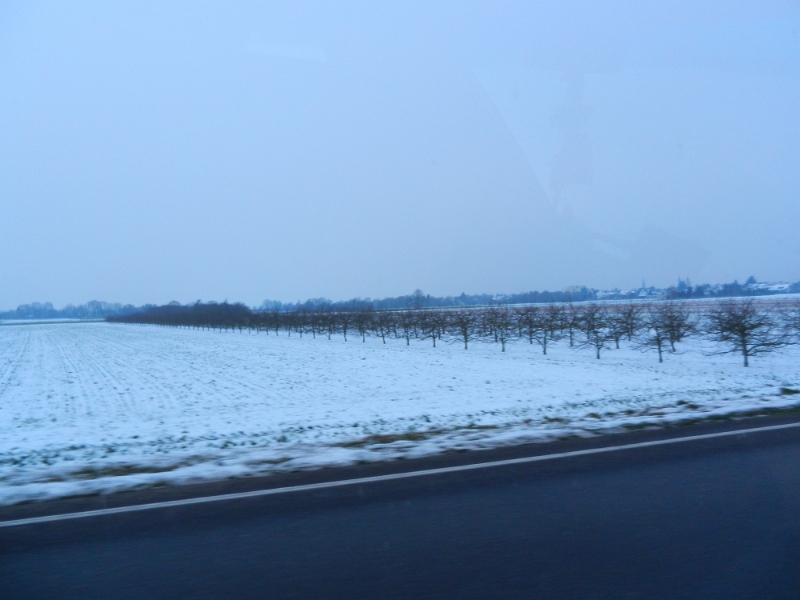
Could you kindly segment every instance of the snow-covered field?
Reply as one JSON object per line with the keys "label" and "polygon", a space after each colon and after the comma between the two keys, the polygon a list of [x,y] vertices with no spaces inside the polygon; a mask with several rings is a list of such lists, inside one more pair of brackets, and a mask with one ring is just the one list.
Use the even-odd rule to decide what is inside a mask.
{"label": "snow-covered field", "polygon": [[561,341],[544,357],[537,348],[517,341],[502,354],[497,344],[476,344],[467,351],[457,344],[431,348],[427,342],[352,340],[213,332],[100,323],[65,323],[0,326],[0,503],[117,489],[164,482],[178,482],[427,454],[455,448],[474,448],[579,435],[622,427],[797,405],[800,395],[781,395],[781,388],[800,389],[800,351],[796,348],[754,359],[751,368],[742,367],[738,356],[707,357],[697,341],[658,365],[656,356],[628,349],[607,351],[598,362],[590,350],[571,350]]}

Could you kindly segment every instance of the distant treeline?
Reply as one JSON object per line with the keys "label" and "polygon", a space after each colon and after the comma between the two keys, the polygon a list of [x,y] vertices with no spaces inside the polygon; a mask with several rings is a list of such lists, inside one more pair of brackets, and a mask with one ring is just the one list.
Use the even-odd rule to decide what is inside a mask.
{"label": "distant treeline", "polygon": [[704,284],[692,286],[688,280],[679,279],[678,285],[670,287],[664,290],[663,296],[672,299],[683,298],[687,299],[696,298],[719,298],[764,296],[790,293],[800,293],[800,283],[771,285],[756,282],[755,277],[751,277],[742,285],[737,281],[730,283],[713,285],[709,284]]}
{"label": "distant treeline", "polygon": [[325,307],[334,310],[345,310],[368,305],[375,310],[392,310],[410,308],[435,308],[488,306],[497,305],[565,302],[581,302],[595,299],[597,291],[586,287],[582,287],[567,291],[535,291],[513,294],[461,294],[457,296],[435,297],[418,290],[408,295],[378,299],[358,298],[342,301],[332,301],[326,298],[317,298],[295,303],[285,303],[277,301],[265,300],[258,309],[262,310],[272,310],[291,311],[316,309]]}
{"label": "distant treeline", "polygon": [[322,306],[292,310],[270,310],[254,311],[242,304],[216,303],[152,307],[136,314],[107,318],[111,322],[216,330],[321,337],[359,338],[363,343],[369,335],[386,343],[387,338],[404,340],[407,346],[414,340],[428,340],[435,347],[438,342],[463,344],[465,351],[474,342],[497,343],[503,352],[509,343],[520,342],[538,345],[545,355],[549,345],[567,339],[570,347],[592,349],[599,360],[602,352],[626,341],[635,348],[657,352],[660,363],[665,353],[676,352],[676,344],[691,336],[701,336],[718,344],[720,353],[738,353],[748,367],[750,357],[800,343],[800,300],[776,301],[743,298],[695,302],[681,300],[605,303],[599,302],[534,304],[513,306],[426,308],[408,308],[400,310],[376,310],[369,303],[341,308]]}
{"label": "distant treeline", "polygon": [[17,309],[4,312],[0,312],[0,319],[101,319],[111,316],[122,316],[145,310],[154,305],[149,305],[138,307],[130,304],[110,303],[99,301],[92,301],[76,306],[70,304],[61,309],[56,309],[52,303],[35,303],[20,305]]}
{"label": "distant treeline", "polygon": [[[511,294],[466,294],[438,297],[417,290],[411,294],[380,299],[358,298],[341,301],[332,301],[326,298],[316,298],[294,303],[266,300],[255,310],[293,312],[303,310],[315,310],[323,308],[336,311],[370,306],[374,310],[394,310],[407,309],[492,306],[581,302],[596,300],[625,300],[663,298],[672,299],[743,297],[793,293],[800,293],[800,283],[774,285],[760,284],[751,276],[743,285],[739,283],[691,285],[689,281],[680,280],[676,286],[666,288],[644,287],[624,291],[618,290],[605,291],[577,286],[561,291],[534,291]],[[55,309],[51,303],[36,303],[21,305],[15,310],[0,313],[0,319],[40,319],[69,318],[84,319],[131,315],[155,308],[152,304],[141,306],[95,301],[78,306],[68,305],[62,309]],[[182,306],[179,302],[172,301],[169,306]]]}
{"label": "distant treeline", "polygon": [[332,301],[326,298],[317,298],[295,303],[266,300],[260,305],[259,310],[278,310],[287,311],[308,310],[323,307],[339,310],[358,307],[366,303],[376,310],[393,310],[411,308],[433,308],[464,307],[581,302],[604,299],[630,300],[642,298],[692,299],[761,296],[785,293],[800,293],[800,282],[776,289],[757,284],[755,278],[751,277],[745,283],[707,284],[693,285],[687,280],[680,279],[677,285],[666,288],[643,287],[625,291],[616,290],[604,291],[586,287],[575,287],[561,291],[534,291],[511,294],[463,294],[456,296],[435,297],[417,290],[412,294],[381,299],[359,298],[343,301]]}

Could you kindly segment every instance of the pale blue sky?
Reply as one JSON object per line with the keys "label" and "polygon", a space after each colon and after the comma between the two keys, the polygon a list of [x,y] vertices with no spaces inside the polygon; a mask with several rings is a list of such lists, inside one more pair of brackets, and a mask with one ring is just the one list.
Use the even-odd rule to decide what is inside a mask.
{"label": "pale blue sky", "polygon": [[149,2],[3,3],[0,13],[0,309],[31,301],[84,302],[92,298],[133,303],[225,299],[247,301],[398,295],[419,288],[434,294],[559,289],[575,283],[603,287],[674,283],[679,276],[698,281],[800,279],[800,168],[800,10],[797,2],[588,2],[457,2],[206,2]]}

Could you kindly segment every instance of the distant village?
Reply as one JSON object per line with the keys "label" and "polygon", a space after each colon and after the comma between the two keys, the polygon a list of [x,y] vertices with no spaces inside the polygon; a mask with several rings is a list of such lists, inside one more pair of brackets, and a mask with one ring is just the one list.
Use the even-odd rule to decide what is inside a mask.
{"label": "distant village", "polygon": [[693,286],[688,278],[684,280],[680,278],[677,285],[665,288],[647,287],[643,284],[640,288],[627,290],[614,289],[610,290],[594,290],[595,299],[600,300],[647,298],[659,299],[701,298],[749,296],[800,293],[800,281],[794,283],[780,282],[757,282],[754,277],[750,277],[743,285],[737,281],[725,284],[703,284]]}

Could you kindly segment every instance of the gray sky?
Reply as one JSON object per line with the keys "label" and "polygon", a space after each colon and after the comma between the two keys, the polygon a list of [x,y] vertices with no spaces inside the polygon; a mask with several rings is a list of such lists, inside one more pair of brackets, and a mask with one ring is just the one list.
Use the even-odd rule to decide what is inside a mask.
{"label": "gray sky", "polygon": [[601,2],[459,2],[278,3],[190,2],[2,3],[0,14],[0,309],[31,301],[84,302],[92,298],[135,303],[226,299],[248,301],[398,295],[419,288],[435,295],[553,289],[579,284],[601,287],[672,284],[680,277],[715,282],[754,275],[761,280],[800,280],[800,93],[800,5],[796,2]]}

